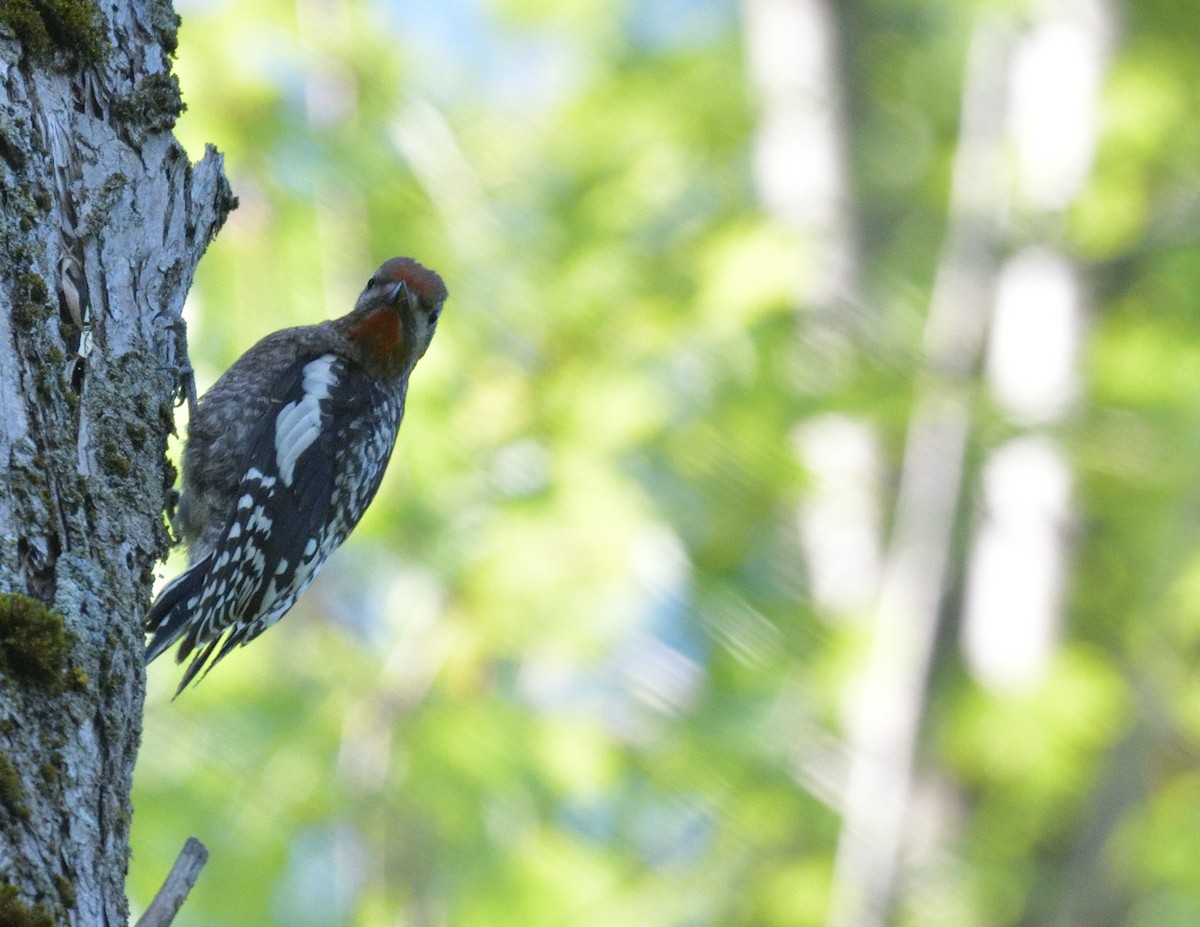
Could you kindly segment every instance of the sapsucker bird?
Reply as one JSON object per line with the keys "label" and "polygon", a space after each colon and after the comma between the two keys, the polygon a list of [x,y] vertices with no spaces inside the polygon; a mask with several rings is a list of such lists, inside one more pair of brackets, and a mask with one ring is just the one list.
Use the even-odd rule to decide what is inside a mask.
{"label": "sapsucker bird", "polygon": [[210,669],[234,647],[252,640],[284,615],[360,519],[378,489],[400,426],[410,372],[430,344],[447,292],[440,276],[408,257],[385,261],[370,279],[352,311],[339,319],[280,331],[263,338],[238,359],[201,398],[189,425],[183,460],[183,489],[178,511],[179,528],[188,546],[189,569],[163,588],[146,616],[147,663],[179,640],[178,663],[197,650],[179,685],[180,692],[211,659]]}

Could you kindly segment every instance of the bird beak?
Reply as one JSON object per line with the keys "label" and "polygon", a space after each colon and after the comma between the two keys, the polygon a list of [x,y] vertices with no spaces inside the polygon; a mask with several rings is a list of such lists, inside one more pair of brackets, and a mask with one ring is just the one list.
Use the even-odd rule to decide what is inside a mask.
{"label": "bird beak", "polygon": [[387,299],[394,304],[399,305],[402,299],[406,301],[410,312],[415,312],[418,304],[418,298],[416,293],[409,289],[405,281],[401,280],[387,291]]}

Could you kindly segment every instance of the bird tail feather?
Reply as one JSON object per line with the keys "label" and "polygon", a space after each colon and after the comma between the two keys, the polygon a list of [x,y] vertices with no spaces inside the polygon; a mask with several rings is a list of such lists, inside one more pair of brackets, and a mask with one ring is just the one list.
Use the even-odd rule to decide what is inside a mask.
{"label": "bird tail feather", "polygon": [[[196,603],[202,592],[212,555],[210,554],[193,565],[163,588],[149,609],[144,622],[144,631],[152,636],[146,647],[145,662],[150,663],[184,635],[188,627]],[[187,653],[180,653],[181,660]]]}

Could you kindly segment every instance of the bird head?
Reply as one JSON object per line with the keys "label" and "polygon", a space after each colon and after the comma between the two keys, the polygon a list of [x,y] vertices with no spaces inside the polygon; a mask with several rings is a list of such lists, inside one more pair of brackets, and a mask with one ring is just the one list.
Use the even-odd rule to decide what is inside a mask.
{"label": "bird head", "polygon": [[396,257],[384,262],[369,279],[352,312],[334,324],[362,351],[365,363],[381,376],[392,377],[406,375],[426,351],[431,341],[447,295],[445,284],[437,273],[406,257]]}

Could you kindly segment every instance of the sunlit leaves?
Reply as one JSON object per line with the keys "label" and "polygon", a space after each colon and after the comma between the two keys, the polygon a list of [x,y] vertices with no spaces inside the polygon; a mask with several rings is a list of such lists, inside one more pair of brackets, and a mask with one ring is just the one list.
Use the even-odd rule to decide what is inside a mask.
{"label": "sunlit leaves", "polygon": [[[223,148],[241,206],[203,261],[192,301],[191,353],[203,384],[266,331],[341,314],[380,258],[409,252],[441,271],[452,293],[437,337],[411,382],[408,413],[383,491],[354,537],[286,620],[176,702],[168,703],[170,666],[153,666],[134,825],[133,896],[144,904],[188,832],[208,843],[212,858],[179,924],[824,924],[845,764],[845,688],[867,646],[863,626],[817,618],[800,550],[797,510],[812,484],[797,460],[797,428],[817,412],[856,416],[879,434],[885,512],[911,405],[933,271],[942,244],[968,34],[980,4],[891,0],[841,6],[841,80],[864,295],[816,339],[796,298],[812,245],[762,215],[751,184],[753,104],[735,3],[606,4],[524,1],[442,4],[259,0],[185,8],[178,69],[189,108],[179,132],[194,158],[208,140]],[[1194,923],[1197,786],[1188,772],[1200,739],[1196,462],[1200,457],[1200,272],[1193,245],[1197,192],[1196,58],[1184,4],[1132,4],[1105,95],[1095,174],[1062,228],[1004,227],[1014,249],[1035,233],[1059,240],[1096,301],[1086,350],[1086,394],[1069,420],[1050,428],[1070,453],[1075,480],[1074,568],[1057,659],[1034,691],[987,694],[965,676],[955,647],[958,588],[950,589],[917,765],[922,810],[898,923],[955,927],[1033,923],[1059,893],[1057,865],[1088,843],[1129,899],[1129,925]],[[971,439],[980,454],[1005,429],[985,410]],[[1132,766],[1122,752],[1150,713],[1155,720]]]}

